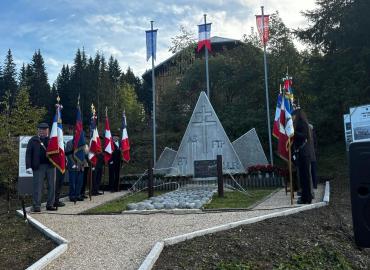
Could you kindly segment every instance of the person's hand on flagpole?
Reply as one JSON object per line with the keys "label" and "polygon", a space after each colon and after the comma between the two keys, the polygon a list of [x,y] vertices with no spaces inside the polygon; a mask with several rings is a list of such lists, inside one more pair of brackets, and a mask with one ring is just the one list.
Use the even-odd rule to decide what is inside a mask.
{"label": "person's hand on flagpole", "polygon": [[27,170],[26,168],[26,173],[28,174],[32,174],[33,173],[32,168],[28,168]]}

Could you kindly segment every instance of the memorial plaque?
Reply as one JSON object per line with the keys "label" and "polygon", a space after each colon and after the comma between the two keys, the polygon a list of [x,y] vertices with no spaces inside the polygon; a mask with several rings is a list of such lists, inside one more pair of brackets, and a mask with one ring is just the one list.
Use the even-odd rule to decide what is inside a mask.
{"label": "memorial plaque", "polygon": [[197,160],[195,161],[194,162],[194,178],[201,179],[208,178],[213,177],[211,178],[217,177],[217,160]]}
{"label": "memorial plaque", "polygon": [[245,172],[244,168],[228,137],[211,104],[205,92],[201,92],[180,145],[171,167],[170,175],[194,175],[195,170],[194,166],[196,161],[211,160],[216,160],[217,155],[222,155],[223,159],[223,170],[228,173],[232,174]]}

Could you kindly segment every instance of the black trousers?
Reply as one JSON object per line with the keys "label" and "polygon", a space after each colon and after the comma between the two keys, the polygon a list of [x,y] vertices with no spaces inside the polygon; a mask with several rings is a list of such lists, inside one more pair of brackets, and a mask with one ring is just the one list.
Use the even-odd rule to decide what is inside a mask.
{"label": "black trousers", "polygon": [[315,189],[317,189],[317,162],[315,161],[311,161],[311,173],[313,185],[314,190]]}
{"label": "black trousers", "polygon": [[120,174],[120,168],[119,163],[112,163],[114,164],[109,164],[109,187],[111,191],[118,191],[118,187]]}
{"label": "black trousers", "polygon": [[86,167],[84,168],[83,177],[83,181],[81,191],[81,196],[84,196],[86,192],[86,189],[87,183],[90,167]]}
{"label": "black trousers", "polygon": [[58,204],[59,202],[61,190],[64,182],[65,176],[65,174],[63,174],[58,170],[56,170],[56,176],[55,193],[55,198],[54,205]]}
{"label": "black trousers", "polygon": [[92,178],[93,176],[92,183],[92,194],[94,194],[98,193],[100,187],[102,176],[102,172],[103,172],[102,168],[96,168],[93,171]]}
{"label": "black trousers", "polygon": [[302,190],[302,194],[301,199],[303,203],[311,203],[312,199],[310,184],[311,179],[310,178],[310,157],[308,156],[302,156],[300,155],[298,159],[299,173],[300,181]]}

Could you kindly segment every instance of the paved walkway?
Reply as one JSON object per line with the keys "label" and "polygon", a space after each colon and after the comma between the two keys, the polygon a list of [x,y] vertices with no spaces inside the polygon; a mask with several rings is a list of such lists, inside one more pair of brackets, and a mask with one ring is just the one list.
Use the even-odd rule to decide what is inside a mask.
{"label": "paved walkway", "polygon": [[[256,207],[254,211],[205,213],[197,214],[167,214],[163,213],[146,215],[133,214],[125,215],[68,215],[81,212],[109,200],[122,196],[125,193],[105,193],[105,195],[94,197],[92,201],[87,200],[75,204],[67,202],[66,206],[59,209],[58,214],[49,214],[45,212],[31,215],[36,219],[70,241],[69,248],[64,254],[49,265],[46,269],[137,269],[150,251],[156,241],[182,234],[219,225],[280,211],[282,209],[270,209],[274,207],[290,207],[290,197],[285,195],[285,191],[281,190]],[[323,185],[316,192],[316,201],[320,201],[323,196]]]}

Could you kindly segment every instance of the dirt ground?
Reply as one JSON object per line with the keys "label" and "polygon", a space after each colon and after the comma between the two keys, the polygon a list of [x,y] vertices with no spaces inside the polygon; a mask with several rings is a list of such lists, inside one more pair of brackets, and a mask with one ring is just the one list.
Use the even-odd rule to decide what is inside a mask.
{"label": "dirt ground", "polygon": [[165,248],[153,269],[279,269],[370,269],[370,249],[360,249],[355,245],[352,227],[352,222],[350,198],[348,179],[346,172],[338,175],[333,175],[334,179],[330,180],[331,188],[331,200],[329,206],[285,217],[280,217],[249,225],[240,226],[234,229],[197,238],[171,246]]}
{"label": "dirt ground", "polygon": [[0,196],[0,269],[15,269],[25,269],[53,249],[55,245],[52,241],[46,238],[38,231],[15,214],[15,210],[21,208],[20,204],[16,199],[12,199],[10,204],[11,206],[11,210],[9,214],[7,213],[8,203],[4,194]]}

